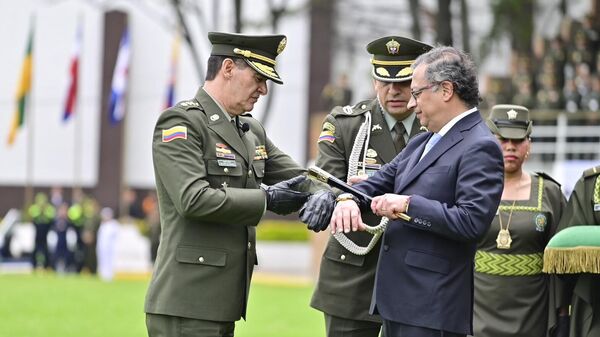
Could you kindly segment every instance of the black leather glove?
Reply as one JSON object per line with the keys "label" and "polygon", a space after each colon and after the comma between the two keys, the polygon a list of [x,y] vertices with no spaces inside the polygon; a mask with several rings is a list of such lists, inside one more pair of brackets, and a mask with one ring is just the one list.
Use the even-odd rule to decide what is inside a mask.
{"label": "black leather glove", "polygon": [[301,175],[285,181],[280,182],[274,185],[265,187],[264,190],[266,194],[267,204],[267,209],[279,215],[286,215],[299,210],[301,206],[305,203],[311,194],[308,192],[300,192],[293,189],[306,180],[306,176]]}
{"label": "black leather glove", "polygon": [[330,190],[320,190],[312,195],[301,209],[299,214],[301,221],[307,224],[307,228],[316,232],[325,230],[329,225],[332,214],[336,205],[336,197]]}
{"label": "black leather glove", "polygon": [[566,315],[559,315],[558,318],[555,330],[554,331],[553,337],[568,337],[569,335],[570,321],[570,316]]}

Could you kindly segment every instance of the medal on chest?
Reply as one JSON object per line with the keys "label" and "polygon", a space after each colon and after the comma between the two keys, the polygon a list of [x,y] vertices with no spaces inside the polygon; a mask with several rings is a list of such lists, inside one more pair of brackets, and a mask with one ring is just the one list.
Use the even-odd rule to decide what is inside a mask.
{"label": "medal on chest", "polygon": [[511,246],[512,240],[510,233],[508,229],[503,229],[501,228],[498,233],[496,240],[498,249],[510,249]]}
{"label": "medal on chest", "polygon": [[497,236],[496,241],[498,249],[510,249],[512,241],[512,238],[510,234],[509,229],[516,200],[514,200],[511,207],[506,228],[503,227],[502,217],[500,209],[498,210],[498,214],[500,229]]}

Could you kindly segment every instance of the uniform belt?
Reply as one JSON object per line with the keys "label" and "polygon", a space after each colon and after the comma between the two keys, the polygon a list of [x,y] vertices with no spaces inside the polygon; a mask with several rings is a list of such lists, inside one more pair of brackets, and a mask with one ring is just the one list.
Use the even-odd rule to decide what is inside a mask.
{"label": "uniform belt", "polygon": [[543,253],[529,254],[498,254],[486,252],[478,250],[475,256],[475,271],[494,275],[511,276],[536,275],[542,273],[543,261]]}

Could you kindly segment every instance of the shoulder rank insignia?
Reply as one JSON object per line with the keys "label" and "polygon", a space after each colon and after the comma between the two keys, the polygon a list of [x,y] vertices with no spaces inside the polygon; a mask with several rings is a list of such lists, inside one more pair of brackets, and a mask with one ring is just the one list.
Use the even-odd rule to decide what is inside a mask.
{"label": "shoulder rank insignia", "polygon": [[323,125],[322,130],[328,130],[334,132],[335,132],[335,127],[332,123],[328,122],[325,122]]}
{"label": "shoulder rank insignia", "polygon": [[178,104],[182,106],[183,107],[187,107],[185,108],[192,107],[199,107],[199,103],[193,100],[189,100],[187,101],[183,101]]}
{"label": "shoulder rank insignia", "polygon": [[183,126],[175,126],[165,130],[162,130],[162,142],[170,142],[176,139],[187,139],[187,127]]}

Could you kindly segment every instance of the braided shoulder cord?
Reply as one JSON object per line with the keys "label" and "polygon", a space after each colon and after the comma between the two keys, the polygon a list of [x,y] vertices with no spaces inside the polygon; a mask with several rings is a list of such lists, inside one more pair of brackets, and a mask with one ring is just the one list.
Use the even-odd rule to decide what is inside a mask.
{"label": "braided shoulder cord", "polygon": [[[362,165],[362,172],[366,172],[366,154],[370,138],[371,120],[371,112],[365,112],[365,120],[359,129],[355,139],[352,151],[349,158],[347,179],[358,174],[358,161],[361,151],[363,152]],[[369,243],[366,247],[361,247],[346,237],[345,233],[337,233],[333,234],[334,238],[345,248],[352,253],[356,255],[366,255],[372,250],[385,230],[390,219],[383,217],[378,226],[372,226],[366,225],[366,231],[373,235]]]}

